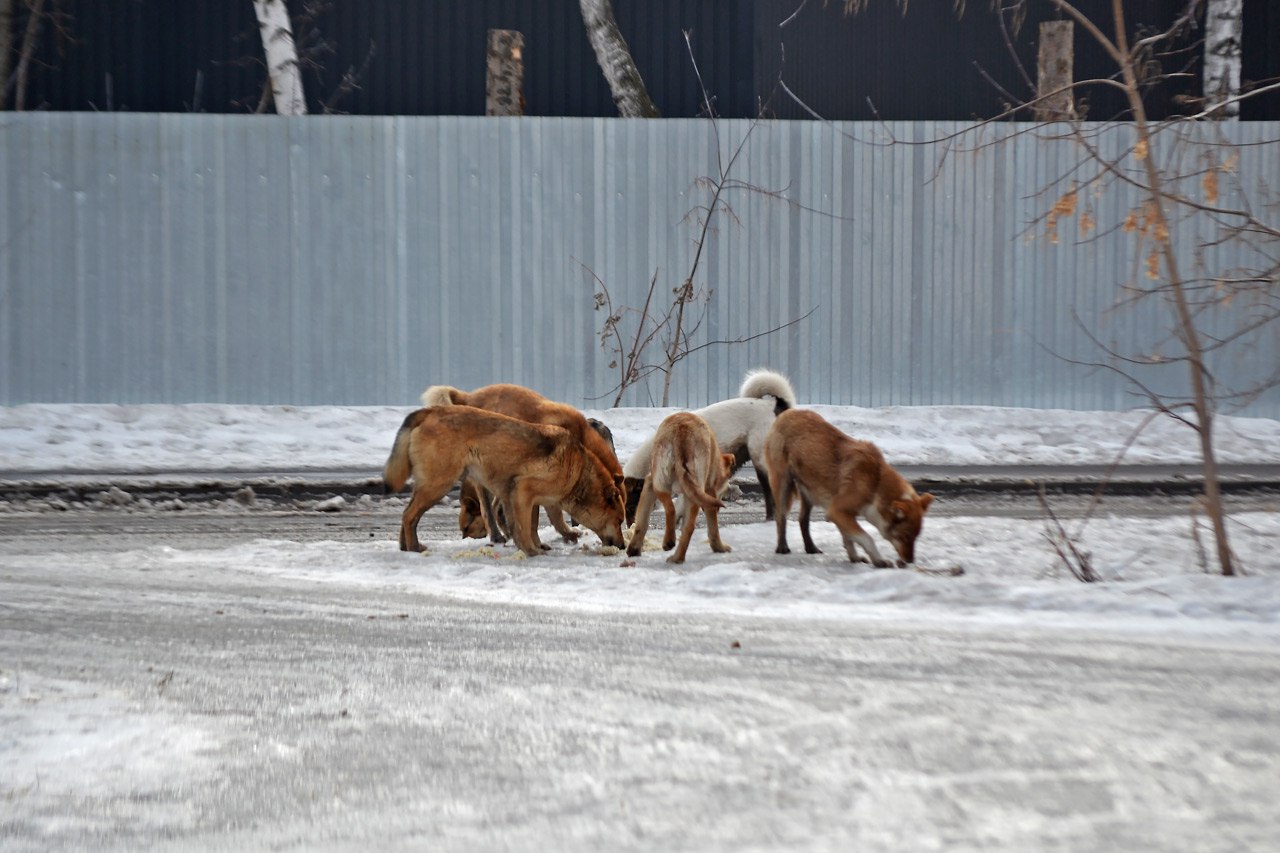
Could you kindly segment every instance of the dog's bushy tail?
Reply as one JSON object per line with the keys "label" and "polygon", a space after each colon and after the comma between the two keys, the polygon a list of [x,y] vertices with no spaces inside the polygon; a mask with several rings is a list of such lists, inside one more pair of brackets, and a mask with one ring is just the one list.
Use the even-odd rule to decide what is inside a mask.
{"label": "dog's bushy tail", "polygon": [[452,405],[466,405],[466,393],[446,384],[428,387],[421,396],[422,405],[427,408]]}
{"label": "dog's bushy tail", "polygon": [[689,469],[688,464],[681,464],[679,475],[682,491],[686,498],[691,501],[705,511],[712,508],[721,508],[725,505],[715,496],[706,492],[703,486]]}
{"label": "dog's bushy tail", "polygon": [[411,433],[425,415],[425,410],[419,410],[407,415],[397,432],[390,455],[384,467],[383,478],[384,492],[388,494],[399,492],[406,484],[411,474],[412,465],[409,453]]}
{"label": "dog's bushy tail", "polygon": [[796,405],[795,393],[789,381],[783,374],[767,369],[754,369],[747,372],[739,391],[739,397],[753,398],[774,397],[777,402],[775,413],[779,413]]}

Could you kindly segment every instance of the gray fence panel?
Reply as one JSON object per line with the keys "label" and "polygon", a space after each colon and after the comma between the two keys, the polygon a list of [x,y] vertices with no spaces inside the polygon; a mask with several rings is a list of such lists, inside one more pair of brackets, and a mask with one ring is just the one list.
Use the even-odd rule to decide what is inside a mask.
{"label": "gray fence panel", "polygon": [[[955,123],[843,123],[445,117],[302,117],[35,113],[0,118],[0,402],[229,402],[275,404],[412,404],[425,385],[517,381],[581,406],[606,407],[619,376],[599,338],[606,311],[594,309],[593,295],[604,283],[629,332],[656,274],[655,307],[661,313],[691,268],[710,183],[732,161],[723,198],[732,211],[714,216],[694,281],[711,292],[694,343],[746,338],[814,312],[776,334],[700,349],[676,367],[671,404],[693,407],[732,395],[749,367],[771,365],[789,373],[803,402],[866,405],[974,404],[1110,410],[1144,403],[1115,371],[1072,363],[1106,361],[1085,330],[1127,354],[1171,356],[1172,310],[1158,297],[1123,305],[1123,284],[1146,286],[1141,245],[1119,227],[1139,199],[1120,183],[1079,195],[1076,214],[1062,219],[1052,242],[1042,217],[1079,177],[1080,148],[1017,124],[972,130]],[[1280,174],[1276,124],[1189,125],[1188,135],[1225,134],[1238,144],[1235,172],[1222,174],[1223,204],[1275,202]],[[1280,367],[1280,336],[1273,325],[1214,360],[1224,386],[1242,387]],[[1230,245],[1203,250],[1203,224],[1181,221],[1171,235],[1189,274],[1260,264],[1260,258]],[[1207,331],[1227,335],[1252,309],[1244,299],[1205,318]],[[1118,156],[1132,143],[1128,127],[1089,127],[1101,149]],[[1185,385],[1185,368],[1176,364],[1143,371],[1152,386],[1175,393]],[[627,405],[658,403],[663,383],[658,373],[623,397]],[[1280,392],[1272,389],[1244,411],[1280,417]],[[1204,150],[1167,149],[1191,167]],[[1197,173],[1181,189],[1202,193]]]}

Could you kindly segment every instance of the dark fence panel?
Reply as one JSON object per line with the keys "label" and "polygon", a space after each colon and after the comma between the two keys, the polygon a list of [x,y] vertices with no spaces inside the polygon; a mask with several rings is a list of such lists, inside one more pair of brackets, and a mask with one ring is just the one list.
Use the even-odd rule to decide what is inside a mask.
{"label": "dark fence panel", "polygon": [[[777,118],[810,118],[810,113],[776,89],[780,78],[815,112],[830,119],[961,120],[992,116],[1029,91],[1018,64],[1034,75],[1037,25],[1052,14],[1048,2],[1033,2],[1027,19],[1008,45],[989,3],[970,2],[958,18],[951,2],[872,1],[858,16],[844,16],[840,0],[614,0],[616,16],[655,101],[666,117],[694,117],[703,111],[702,96],[683,33],[688,30],[699,70],[717,113],[727,117],[755,117],[763,104]],[[526,35],[526,103],[530,116],[613,116],[617,113],[588,43],[576,0],[313,0],[291,3],[297,38],[304,52],[309,107],[363,115],[482,115],[484,110],[484,48],[487,28],[516,28]],[[48,29],[28,87],[28,108],[157,112],[253,112],[262,98],[264,73],[256,21],[250,1],[180,2],[173,0],[59,0],[60,25]],[[1280,73],[1280,15],[1270,0],[1245,0],[1244,77],[1255,82]],[[1174,96],[1199,90],[1197,29],[1187,36],[1188,53],[1161,58],[1166,71],[1191,65],[1192,78],[1149,94],[1154,117],[1178,111]],[[1126,0],[1125,9],[1135,33],[1165,27],[1185,4],[1171,0]],[[1077,32],[1076,78],[1107,76],[1114,70],[1101,50]],[[1110,119],[1124,106],[1115,93],[1098,86],[1087,93],[1089,119]],[[1245,118],[1280,119],[1280,94],[1245,108]],[[1096,20],[1109,21],[1110,0],[1076,0]],[[344,73],[363,70],[354,88],[342,88]]]}

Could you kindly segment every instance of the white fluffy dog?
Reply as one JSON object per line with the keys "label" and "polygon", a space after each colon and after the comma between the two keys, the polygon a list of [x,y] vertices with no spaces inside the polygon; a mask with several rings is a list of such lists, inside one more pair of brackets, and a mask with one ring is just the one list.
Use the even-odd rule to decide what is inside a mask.
{"label": "white fluffy dog", "polygon": [[[766,470],[763,450],[765,437],[777,414],[796,405],[795,395],[789,380],[780,373],[765,368],[747,372],[736,398],[725,400],[694,411],[709,424],[717,439],[721,452],[734,454],[738,466],[751,459],[764,494],[767,520],[774,518],[774,502]],[[627,524],[633,523],[640,494],[649,471],[653,438],[649,438],[635,451],[623,468],[627,491]]]}

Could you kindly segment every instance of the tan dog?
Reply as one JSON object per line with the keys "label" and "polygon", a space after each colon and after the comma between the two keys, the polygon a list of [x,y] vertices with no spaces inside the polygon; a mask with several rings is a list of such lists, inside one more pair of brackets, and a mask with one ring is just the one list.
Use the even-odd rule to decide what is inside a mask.
{"label": "tan dog", "polygon": [[384,470],[384,482],[389,493],[401,490],[411,475],[414,481],[412,497],[403,514],[399,537],[401,550],[422,551],[416,532],[421,515],[442,498],[464,474],[494,494],[505,508],[517,546],[530,557],[543,553],[532,526],[539,505],[565,506],[607,545],[620,548],[626,543],[621,532],[625,514],[620,475],[614,476],[599,458],[583,449],[582,444],[562,428],[530,423],[473,408],[445,407],[414,411],[402,422]]}
{"label": "tan dog", "polygon": [[[622,469],[611,444],[598,429],[594,429],[583,414],[571,406],[550,400],[530,389],[516,384],[500,383],[482,387],[471,392],[465,392],[447,385],[429,387],[421,396],[422,404],[427,408],[454,405],[469,406],[513,417],[530,423],[555,425],[567,430],[614,473],[621,475]],[[459,527],[464,536],[482,537],[475,515],[477,509],[493,543],[506,541],[493,506],[491,496],[473,488],[468,489],[464,482],[459,519]],[[575,542],[579,536],[565,523],[561,510],[549,505],[546,512],[554,528],[566,541]]]}
{"label": "tan dog", "polygon": [[859,562],[855,544],[863,547],[876,567],[889,567],[893,564],[883,559],[870,535],[859,526],[856,516],[863,515],[897,549],[900,567],[914,562],[914,545],[922,527],[923,517],[934,497],[928,493],[918,495],[910,484],[886,462],[878,448],[869,442],[853,440],[813,411],[792,409],[778,415],[766,437],[764,452],[776,500],[777,554],[791,553],[786,540],[787,517],[794,494],[800,492],[799,522],[806,553],[821,553],[810,537],[809,524],[812,506],[822,506],[828,519],[840,529],[850,561]]}
{"label": "tan dog", "polygon": [[[748,371],[739,390],[739,396],[694,411],[710,425],[721,451],[735,454],[735,469],[750,459],[755,470],[764,499],[766,520],[774,518],[774,502],[764,462],[763,443],[768,430],[777,414],[796,405],[795,394],[787,377],[772,370],[759,369]],[[634,520],[639,495],[650,467],[652,437],[637,448],[624,467],[628,500],[628,525]]]}
{"label": "tan dog", "polygon": [[696,523],[697,511],[700,507],[706,515],[709,541],[713,552],[722,553],[731,549],[721,541],[718,526],[718,509],[724,505],[719,499],[733,469],[735,458],[731,453],[721,454],[714,434],[705,420],[693,412],[681,412],[670,415],[662,421],[654,437],[649,469],[638,503],[636,521],[627,553],[634,557],[641,554],[655,500],[662,501],[665,514],[663,549],[668,550],[675,546],[676,512],[672,492],[680,493],[689,503],[685,511],[679,544],[667,562],[683,563]]}

